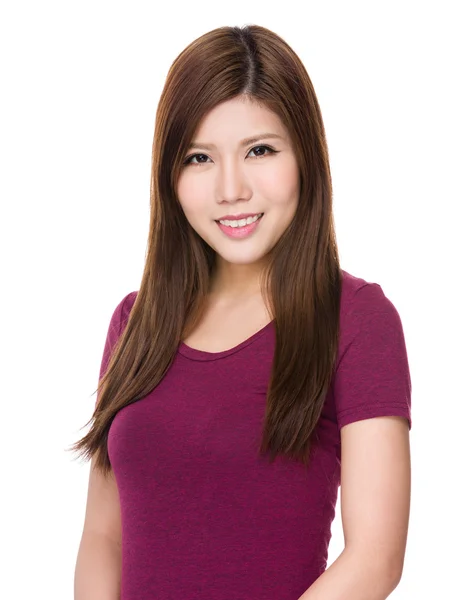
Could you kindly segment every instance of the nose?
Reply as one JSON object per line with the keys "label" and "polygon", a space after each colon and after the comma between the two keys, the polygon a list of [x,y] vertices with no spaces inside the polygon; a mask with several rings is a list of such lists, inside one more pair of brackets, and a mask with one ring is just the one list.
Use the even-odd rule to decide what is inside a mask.
{"label": "nose", "polygon": [[241,161],[234,158],[230,158],[223,161],[219,166],[216,185],[217,189],[216,195],[219,202],[235,202],[242,199],[247,200],[251,197],[252,193],[251,186],[247,179],[245,171]]}

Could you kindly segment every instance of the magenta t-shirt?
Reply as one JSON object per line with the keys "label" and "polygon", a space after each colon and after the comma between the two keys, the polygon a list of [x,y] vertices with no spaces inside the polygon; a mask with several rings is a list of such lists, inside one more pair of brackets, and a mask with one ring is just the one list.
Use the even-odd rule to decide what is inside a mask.
{"label": "magenta t-shirt", "polygon": [[[275,340],[274,321],[235,347],[221,352],[203,352],[181,343],[169,371],[150,394],[117,412],[109,432],[108,449],[120,496],[122,528],[122,565],[121,600],[296,600],[326,568],[340,477],[340,428],[352,422],[373,417],[397,415],[407,418],[411,429],[411,382],[403,329],[398,312],[379,286],[342,271],[341,331],[336,370],[318,426],[320,441],[309,470],[301,463],[280,456],[271,464],[258,454]],[[107,368],[110,350],[125,325],[138,292],[131,292],[118,304],[111,319],[99,375]]]}

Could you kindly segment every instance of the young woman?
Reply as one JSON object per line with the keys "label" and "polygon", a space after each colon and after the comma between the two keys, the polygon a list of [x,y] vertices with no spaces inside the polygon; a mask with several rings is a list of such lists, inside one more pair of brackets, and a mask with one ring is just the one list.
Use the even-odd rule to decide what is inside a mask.
{"label": "young woman", "polygon": [[[332,186],[324,127],[314,88],[301,61],[284,40],[266,28],[255,26],[217,28],[191,43],[171,65],[157,111],[153,145],[150,229],[145,268],[139,290],[125,296],[113,312],[104,349],[92,428],[73,448],[92,460],[84,528],[75,573],[75,600],[383,600],[396,588],[402,574],[410,507],[410,473],[411,383],[403,329],[398,312],[379,285],[340,269],[332,210]],[[337,560],[327,569],[328,550],[339,485],[345,545]]]}

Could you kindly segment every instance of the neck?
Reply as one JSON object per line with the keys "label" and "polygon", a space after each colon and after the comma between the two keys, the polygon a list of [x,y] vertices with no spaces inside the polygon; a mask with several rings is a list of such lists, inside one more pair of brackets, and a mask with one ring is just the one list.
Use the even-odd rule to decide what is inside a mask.
{"label": "neck", "polygon": [[260,276],[262,269],[262,265],[252,265],[248,264],[244,265],[233,264],[222,260],[218,260],[211,278],[209,290],[209,294],[214,297],[235,300],[246,299],[261,295]]}

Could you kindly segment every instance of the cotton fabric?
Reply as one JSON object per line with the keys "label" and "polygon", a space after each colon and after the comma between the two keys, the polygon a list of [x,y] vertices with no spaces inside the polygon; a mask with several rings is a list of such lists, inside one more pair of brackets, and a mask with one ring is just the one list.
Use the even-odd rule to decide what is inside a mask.
{"label": "cotton fabric", "polygon": [[[181,342],[169,371],[150,394],[117,412],[109,431],[108,452],[120,495],[122,527],[122,567],[121,600],[296,600],[326,568],[341,469],[341,428],[358,420],[386,416],[403,416],[411,429],[411,381],[403,328],[398,311],[379,285],[342,271],[343,279],[340,319],[341,334],[334,377],[318,424],[319,442],[309,469],[301,463],[280,456],[271,464],[258,453],[275,340],[274,320],[234,348],[214,353],[197,350]],[[124,328],[138,292],[131,292],[122,299],[111,316],[99,376],[105,372],[112,348]]]}

